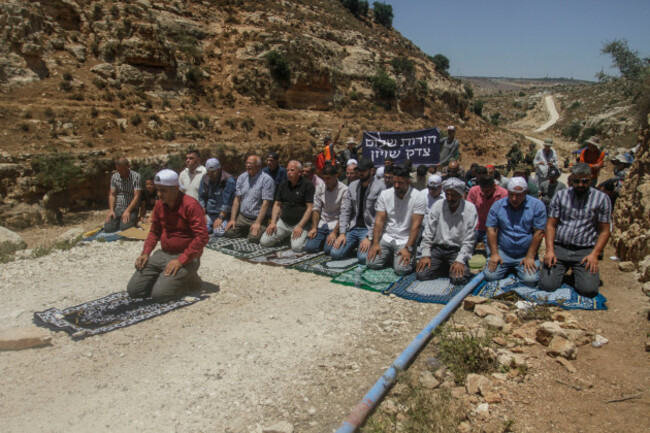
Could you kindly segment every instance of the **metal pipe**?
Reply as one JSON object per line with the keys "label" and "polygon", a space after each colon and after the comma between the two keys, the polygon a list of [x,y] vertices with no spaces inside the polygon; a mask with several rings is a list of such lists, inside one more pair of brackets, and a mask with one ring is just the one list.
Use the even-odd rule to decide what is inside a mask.
{"label": "metal pipe", "polygon": [[436,328],[453,312],[466,296],[472,292],[484,279],[484,273],[482,272],[477,275],[456,295],[443,308],[415,338],[399,356],[395,360],[382,376],[355,407],[347,418],[338,429],[335,433],[353,433],[365,420],[369,414],[378,404],[388,390],[394,383],[397,373],[406,369],[413,357],[419,352]]}

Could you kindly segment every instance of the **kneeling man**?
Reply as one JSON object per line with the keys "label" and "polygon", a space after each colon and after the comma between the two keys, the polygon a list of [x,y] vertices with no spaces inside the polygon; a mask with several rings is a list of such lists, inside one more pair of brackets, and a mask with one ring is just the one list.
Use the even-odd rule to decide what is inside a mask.
{"label": "kneeling man", "polygon": [[478,221],[478,217],[475,205],[462,198],[464,193],[465,182],[457,178],[451,177],[443,182],[442,186],[446,199],[435,202],[429,211],[421,245],[423,256],[417,264],[416,275],[417,280],[430,280],[442,277],[448,276],[453,284],[464,284],[469,281],[470,273],[468,262],[472,255],[475,243],[474,229]]}
{"label": "kneeling man", "polygon": [[536,286],[539,279],[540,262],[537,258],[538,249],[544,236],[546,221],[546,210],[542,201],[527,194],[527,181],[521,177],[513,177],[508,184],[508,196],[497,201],[490,208],[486,224],[490,256],[484,272],[486,281],[501,280],[513,269],[521,282],[532,287]]}
{"label": "kneeling man", "polygon": [[[136,271],[127,285],[127,291],[131,297],[143,298],[151,296],[154,301],[161,302],[176,298],[186,289],[197,289],[201,281],[197,273],[203,249],[209,240],[204,213],[198,201],[179,190],[178,174],[172,170],[166,169],[155,174],[154,182],[160,198],[156,203],[152,212],[151,227],[142,252],[135,262]],[[162,249],[151,254],[160,239]]]}
{"label": "kneeling man", "polygon": [[312,216],[312,227],[307,236],[308,238],[305,247],[305,251],[309,253],[315,253],[322,249],[324,250],[325,254],[329,255],[332,250],[337,239],[340,226],[339,218],[340,220],[341,207],[344,197],[348,191],[348,187],[338,180],[337,171],[336,167],[331,165],[326,165],[323,170],[321,175],[324,182],[324,186],[316,187]]}
{"label": "kneeling man", "polygon": [[367,258],[367,267],[371,269],[382,269],[392,261],[392,266],[397,275],[404,275],[412,273],[415,255],[415,246],[426,209],[426,202],[419,192],[410,185],[411,178],[408,168],[399,165],[393,172],[394,187],[381,192],[376,204],[376,215],[372,245]]}

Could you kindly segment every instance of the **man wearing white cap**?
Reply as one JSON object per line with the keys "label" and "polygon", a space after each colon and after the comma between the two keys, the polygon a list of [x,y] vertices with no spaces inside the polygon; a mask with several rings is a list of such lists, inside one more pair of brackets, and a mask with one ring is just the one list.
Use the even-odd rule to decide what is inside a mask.
{"label": "man wearing white cap", "polygon": [[426,226],[428,218],[428,213],[435,202],[440,200],[444,200],[444,196],[442,193],[442,177],[437,174],[433,174],[428,177],[427,182],[427,188],[422,190],[420,194],[426,202],[426,209],[422,224],[421,231],[423,231]]}
{"label": "man wearing white cap", "polygon": [[484,272],[486,281],[493,281],[502,279],[510,272],[515,271],[518,278],[521,282],[529,286],[535,286],[539,280],[540,263],[537,257],[538,249],[543,238],[547,218],[545,206],[539,199],[527,195],[527,181],[521,177],[513,177],[508,184],[508,197],[498,200],[490,209],[486,224],[490,256]]}
{"label": "man wearing white cap", "polygon": [[185,159],[186,167],[179,175],[179,186],[182,191],[194,199],[198,200],[198,197],[200,185],[203,176],[207,171],[205,167],[201,165],[200,156],[200,152],[194,148],[187,151]]}
{"label": "man wearing white cap", "polygon": [[411,178],[407,167],[398,164],[393,171],[394,181],[393,187],[381,193],[376,204],[376,213],[372,245],[367,258],[367,267],[371,269],[382,269],[392,262],[392,267],[397,275],[405,275],[413,272],[415,249],[420,227],[426,210],[426,203],[423,197],[410,184]]}
{"label": "man wearing white cap", "polygon": [[548,172],[551,167],[559,168],[557,154],[555,150],[551,147],[553,143],[552,139],[548,138],[545,139],[543,148],[537,151],[533,163],[536,168],[537,178],[538,185],[539,184],[548,179]]}
{"label": "man wearing white cap", "polygon": [[465,284],[470,277],[468,262],[472,255],[475,243],[474,229],[477,222],[477,214],[475,206],[462,198],[465,190],[465,182],[457,178],[449,178],[442,183],[442,189],[445,194],[446,199],[435,202],[429,211],[421,245],[422,251],[422,257],[416,267],[416,279],[421,280],[430,280],[448,276],[453,284]]}
{"label": "man wearing white cap", "polygon": [[344,183],[347,185],[349,185],[354,181],[357,179],[357,173],[356,169],[358,165],[358,161],[355,159],[349,159],[347,162],[345,176],[346,174],[346,179]]}
{"label": "man wearing white cap", "polygon": [[208,233],[218,237],[223,236],[228,222],[234,198],[236,185],[235,179],[228,173],[222,169],[219,160],[215,158],[211,158],[207,160],[205,165],[207,172],[203,177],[199,190],[199,202],[206,214],[206,221]]}
{"label": "man wearing white cap", "polygon": [[[160,198],[154,207],[150,232],[145,241],[142,253],[135,261],[136,270],[126,287],[130,297],[145,298],[150,296],[154,301],[161,302],[178,297],[184,289],[197,289],[200,285],[201,281],[197,273],[203,249],[209,240],[203,210],[197,201],[179,190],[178,176],[173,170],[165,169],[156,174],[154,182]],[[162,248],[151,254],[160,239]]]}
{"label": "man wearing white cap", "polygon": [[439,166],[445,167],[452,161],[458,160],[460,156],[459,147],[459,143],[455,136],[455,126],[451,125],[447,129],[447,137],[443,138],[440,142]]}

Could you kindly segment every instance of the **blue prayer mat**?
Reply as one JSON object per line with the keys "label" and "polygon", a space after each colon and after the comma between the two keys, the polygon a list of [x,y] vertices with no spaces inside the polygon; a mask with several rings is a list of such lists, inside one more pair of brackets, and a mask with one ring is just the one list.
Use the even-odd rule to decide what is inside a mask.
{"label": "blue prayer mat", "polygon": [[544,304],[555,305],[565,309],[602,310],[607,310],[606,302],[607,300],[601,293],[593,298],[584,297],[576,292],[574,288],[564,283],[559,288],[553,292],[548,292],[522,284],[515,276],[511,275],[506,278],[498,281],[488,282],[482,285],[474,291],[473,295],[490,298],[496,297],[511,292],[515,292],[525,300],[539,304]]}
{"label": "blue prayer mat", "polygon": [[449,278],[440,278],[432,280],[422,281],[418,281],[414,273],[404,277],[393,284],[383,292],[385,295],[393,294],[402,298],[422,302],[446,304],[458,293],[463,289],[464,285],[455,285],[451,283]]}
{"label": "blue prayer mat", "polygon": [[105,233],[103,229],[88,237],[82,239],[82,241],[89,242],[94,241],[107,242],[111,242],[123,239],[126,239],[117,232],[113,233]]}

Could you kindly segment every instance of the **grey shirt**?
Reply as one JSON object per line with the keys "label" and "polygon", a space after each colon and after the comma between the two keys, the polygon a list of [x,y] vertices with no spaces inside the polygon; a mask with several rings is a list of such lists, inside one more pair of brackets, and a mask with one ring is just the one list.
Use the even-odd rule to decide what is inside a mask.
{"label": "grey shirt", "polygon": [[324,184],[316,188],[316,192],[314,196],[314,201],[313,212],[320,212],[320,220],[317,228],[319,228],[326,224],[330,230],[334,229],[339,221],[342,203],[347,192],[348,187],[338,180],[337,184],[333,190],[329,191]]}
{"label": "grey shirt", "polygon": [[235,197],[240,197],[240,201],[239,212],[245,217],[251,219],[256,219],[261,210],[263,200],[273,201],[275,190],[275,182],[269,175],[260,170],[255,176],[250,177],[247,172],[242,173],[237,180],[235,192]]}
{"label": "grey shirt", "polygon": [[339,233],[344,234],[349,230],[355,227],[357,221],[358,203],[359,199],[365,200],[363,216],[364,221],[371,234],[374,227],[375,213],[375,206],[377,199],[382,191],[386,189],[383,181],[376,179],[373,175],[367,188],[365,197],[360,198],[361,183],[360,180],[355,180],[348,186],[348,190],[344,196],[341,211]]}
{"label": "grey shirt", "polygon": [[459,141],[455,138],[450,142],[448,137],[444,137],[440,142],[440,149],[439,164],[443,166],[447,166],[451,161],[456,160],[456,155],[459,150]]}
{"label": "grey shirt", "polygon": [[140,174],[130,169],[127,178],[122,178],[118,172],[115,172],[111,178],[110,189],[116,191],[116,199],[113,211],[120,214],[125,211],[133,200],[136,190],[141,190]]}
{"label": "grey shirt", "polygon": [[572,187],[557,192],[551,201],[548,213],[548,218],[558,218],[554,243],[569,246],[574,246],[586,248],[595,246],[598,236],[598,223],[611,223],[611,201],[606,194],[594,188],[589,188],[588,193],[581,198],[574,194],[574,190]]}
{"label": "grey shirt", "polygon": [[460,248],[455,261],[466,264],[472,255],[475,243],[475,234],[474,230],[478,221],[478,215],[474,204],[464,200],[461,201],[456,211],[452,213],[446,200],[440,200],[435,202],[429,211],[427,221],[421,243],[423,257],[431,257],[431,246],[438,245]]}

